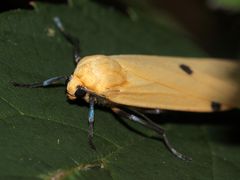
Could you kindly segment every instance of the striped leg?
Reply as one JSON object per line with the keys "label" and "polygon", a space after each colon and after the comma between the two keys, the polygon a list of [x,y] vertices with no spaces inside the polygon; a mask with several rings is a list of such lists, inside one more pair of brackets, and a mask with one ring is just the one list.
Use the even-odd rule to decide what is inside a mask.
{"label": "striped leg", "polygon": [[30,83],[28,84],[22,83],[12,82],[13,85],[17,87],[35,88],[43,87],[47,87],[52,85],[56,85],[67,84],[67,82],[69,78],[68,76],[56,76],[58,77],[54,77],[41,82],[34,83]]}
{"label": "striped leg", "polygon": [[113,109],[112,107],[113,112],[121,116],[130,120],[141,124],[146,127],[151,129],[158,133],[161,137],[164,143],[171,153],[180,159],[189,161],[193,160],[191,158],[184,155],[180,153],[172,147],[172,146],[169,141],[167,137],[164,129],[157,124],[155,123],[143,114],[135,110],[131,109],[126,109],[133,112],[131,113],[130,113],[125,110],[118,108],[114,107]]}

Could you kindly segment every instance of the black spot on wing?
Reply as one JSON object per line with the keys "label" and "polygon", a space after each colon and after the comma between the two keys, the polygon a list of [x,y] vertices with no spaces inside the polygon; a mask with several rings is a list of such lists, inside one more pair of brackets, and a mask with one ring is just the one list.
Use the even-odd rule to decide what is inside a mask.
{"label": "black spot on wing", "polygon": [[214,112],[222,110],[221,109],[221,104],[217,102],[213,101],[211,103],[211,107]]}
{"label": "black spot on wing", "polygon": [[188,66],[184,64],[180,64],[179,66],[183,71],[189,75],[193,74],[193,73],[192,69]]}

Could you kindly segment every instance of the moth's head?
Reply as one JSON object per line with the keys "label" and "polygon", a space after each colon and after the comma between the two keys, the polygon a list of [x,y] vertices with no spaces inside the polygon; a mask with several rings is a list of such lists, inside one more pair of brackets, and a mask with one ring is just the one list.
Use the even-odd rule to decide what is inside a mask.
{"label": "moth's head", "polygon": [[121,66],[117,61],[113,59],[109,56],[101,55],[94,55],[92,56],[87,56],[81,59],[74,71],[73,75],[70,78],[67,87],[68,98],[71,100],[78,98],[83,98],[87,101],[86,91],[88,95],[90,91],[95,94],[101,95],[105,93],[109,90],[119,86],[126,82],[126,75]]}
{"label": "moth's head", "polygon": [[76,76],[72,75],[69,80],[68,84],[67,85],[67,96],[70,100],[74,100],[78,98],[84,98],[84,97],[86,94],[86,90],[80,80]]}

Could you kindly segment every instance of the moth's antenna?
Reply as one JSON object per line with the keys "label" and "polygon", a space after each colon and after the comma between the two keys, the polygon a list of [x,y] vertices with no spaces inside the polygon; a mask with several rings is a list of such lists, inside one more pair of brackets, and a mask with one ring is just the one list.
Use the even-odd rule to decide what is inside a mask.
{"label": "moth's antenna", "polygon": [[62,23],[59,17],[57,16],[53,18],[53,20],[56,26],[66,39],[73,47],[74,55],[74,60],[76,64],[81,60],[80,51],[80,45],[79,45],[80,43],[78,39],[79,38],[77,38],[66,32]]}
{"label": "moth's antenna", "polygon": [[58,18],[57,16],[53,18],[54,21],[56,26],[57,26],[60,31],[65,31],[62,23],[59,17]]}

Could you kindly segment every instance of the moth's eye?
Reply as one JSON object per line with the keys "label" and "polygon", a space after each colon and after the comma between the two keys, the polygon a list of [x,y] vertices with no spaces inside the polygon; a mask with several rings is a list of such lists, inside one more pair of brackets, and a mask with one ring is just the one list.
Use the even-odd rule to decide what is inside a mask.
{"label": "moth's eye", "polygon": [[81,87],[78,86],[76,91],[74,95],[78,98],[83,98],[86,94],[86,90]]}

